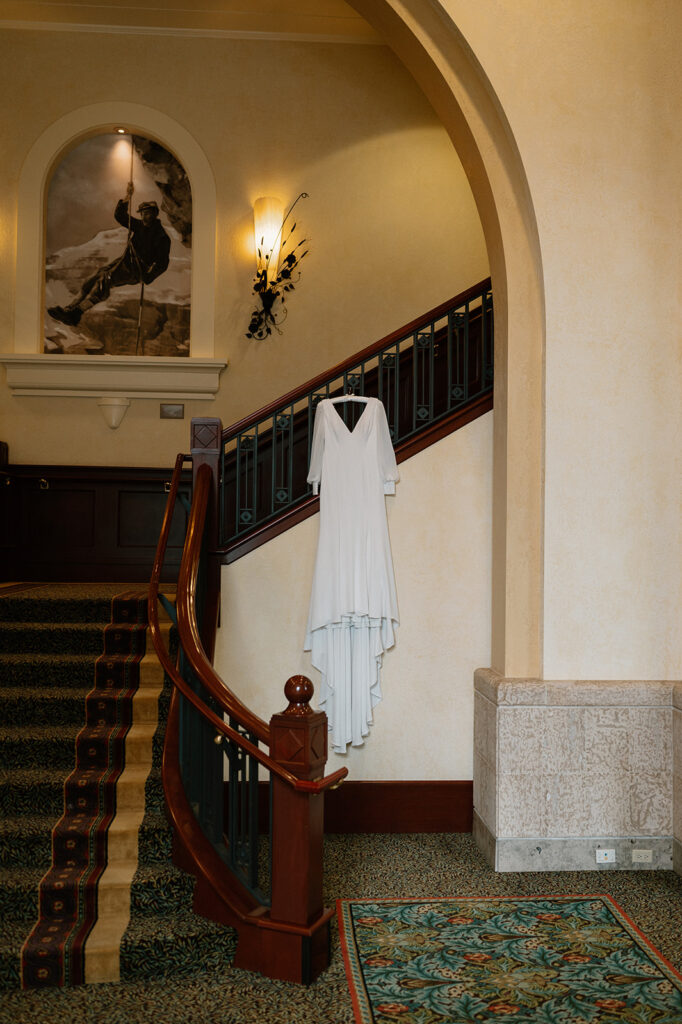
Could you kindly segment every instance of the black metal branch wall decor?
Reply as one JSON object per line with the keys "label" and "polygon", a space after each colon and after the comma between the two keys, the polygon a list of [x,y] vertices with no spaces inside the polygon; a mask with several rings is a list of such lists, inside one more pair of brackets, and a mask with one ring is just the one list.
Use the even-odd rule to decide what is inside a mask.
{"label": "black metal branch wall decor", "polygon": [[288,227],[288,222],[295,207],[300,200],[308,197],[308,193],[302,192],[290,207],[273,237],[269,239],[256,227],[257,272],[254,278],[253,292],[261,303],[252,312],[246,338],[263,340],[275,331],[282,335],[281,327],[287,315],[286,295],[294,289],[300,278],[300,263],[308,252],[305,238],[296,243],[295,236],[297,221]]}

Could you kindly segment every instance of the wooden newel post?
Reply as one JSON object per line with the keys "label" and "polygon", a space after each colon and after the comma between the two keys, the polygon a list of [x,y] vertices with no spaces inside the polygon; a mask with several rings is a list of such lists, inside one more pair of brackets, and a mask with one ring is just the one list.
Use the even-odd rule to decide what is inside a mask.
{"label": "wooden newel post", "polygon": [[212,485],[210,502],[207,511],[205,530],[207,558],[206,597],[203,620],[200,625],[202,642],[208,658],[212,661],[220,601],[220,558],[217,552],[219,541],[220,476],[222,444],[222,424],[220,418],[192,418],[191,425],[191,445],[193,490],[196,482],[196,475],[201,465],[208,464],[211,470]]}
{"label": "wooden newel post", "polygon": [[[323,910],[322,894],[323,826],[324,797],[299,791],[275,777],[273,781],[272,845],[273,850],[271,920],[301,926],[309,926],[319,919]],[[270,721],[271,756],[296,777],[307,780],[322,778],[327,757],[327,718],[324,712],[316,712],[308,705],[314,693],[312,682],[305,676],[297,675],[286,681],[284,691],[289,704],[284,712],[273,715]]]}

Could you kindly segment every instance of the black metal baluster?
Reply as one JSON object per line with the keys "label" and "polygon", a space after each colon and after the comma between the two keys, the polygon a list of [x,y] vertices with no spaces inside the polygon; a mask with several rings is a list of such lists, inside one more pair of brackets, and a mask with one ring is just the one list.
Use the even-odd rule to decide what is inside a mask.
{"label": "black metal baluster", "polygon": [[418,341],[419,335],[416,331],[412,337],[412,373],[413,377],[412,384],[412,408],[411,429],[412,433],[416,430],[418,401],[418,386],[419,364],[419,346]]}
{"label": "black metal baluster", "polygon": [[[259,768],[258,763],[255,758],[248,756],[249,771],[248,788],[248,805],[249,809],[248,822],[249,852],[249,885],[251,889],[257,889],[259,881],[259,866],[258,862],[259,842],[259,784],[258,780]],[[258,741],[254,735],[248,735],[249,740],[257,747]]]}
{"label": "black metal baluster", "polygon": [[447,317],[447,396],[446,407],[449,412],[452,407],[453,399],[452,391],[453,385],[453,312],[450,310]]}
{"label": "black metal baluster", "polygon": [[240,518],[241,510],[241,434],[236,437],[235,460],[235,518],[234,535],[238,536],[240,529],[241,522]]}
{"label": "black metal baluster", "polygon": [[258,429],[260,424],[256,424],[254,428],[253,443],[252,466],[252,498],[253,522],[256,523],[258,516],[258,458],[259,436]]}
{"label": "black metal baluster", "polygon": [[271,476],[270,499],[270,511],[272,515],[276,510],[277,472],[277,450],[278,446],[277,429],[277,413],[272,415],[271,434],[272,439],[271,462]]}
{"label": "black metal baluster", "polygon": [[485,309],[485,321],[487,326],[489,316],[489,328],[486,326],[486,347],[484,350],[486,354],[485,383],[486,388],[492,385],[494,372],[494,326],[493,303],[493,296],[491,291],[485,291],[483,300]]}
{"label": "black metal baluster", "polygon": [[395,348],[394,385],[394,428],[391,434],[394,445],[397,444],[400,437],[400,406],[399,397],[400,393],[399,388],[400,364],[400,343],[397,342]]}
{"label": "black metal baluster", "polygon": [[469,375],[469,363],[470,329],[470,309],[468,301],[465,307],[464,330],[464,346],[463,348],[464,356],[463,379],[465,392],[463,398],[464,402],[468,399],[470,386]]}
{"label": "black metal baluster", "polygon": [[288,450],[286,491],[285,500],[286,504],[290,504],[293,496],[294,470],[293,462],[294,454],[294,405],[292,404],[289,409],[288,422]]}

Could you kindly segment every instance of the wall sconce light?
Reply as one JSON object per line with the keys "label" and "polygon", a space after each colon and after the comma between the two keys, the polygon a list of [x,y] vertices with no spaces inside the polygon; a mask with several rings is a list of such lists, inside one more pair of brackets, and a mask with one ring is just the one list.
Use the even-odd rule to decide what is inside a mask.
{"label": "wall sconce light", "polygon": [[257,199],[254,205],[254,225],[257,266],[253,289],[261,304],[253,311],[246,337],[261,340],[270,335],[273,329],[282,334],[280,327],[286,317],[285,293],[293,290],[300,277],[298,266],[308,251],[299,252],[306,239],[295,244],[294,237],[296,222],[287,227],[292,211],[300,199],[309,197],[304,191],[297,198],[283,217],[283,203],[273,197],[264,197]]}
{"label": "wall sconce light", "polygon": [[100,409],[109,428],[113,430],[118,428],[124,417],[130,405],[130,401],[126,398],[113,396],[114,397],[102,397],[96,402]]}

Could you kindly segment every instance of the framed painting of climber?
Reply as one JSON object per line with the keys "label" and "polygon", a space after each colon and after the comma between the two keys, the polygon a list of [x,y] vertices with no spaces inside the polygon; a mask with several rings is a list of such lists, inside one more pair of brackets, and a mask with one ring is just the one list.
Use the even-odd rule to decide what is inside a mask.
{"label": "framed painting of climber", "polygon": [[190,181],[175,156],[153,139],[117,132],[103,133],[86,138],[67,152],[55,168],[47,191],[44,308],[44,351],[49,353],[163,356],[188,356],[190,347],[192,209]]}

